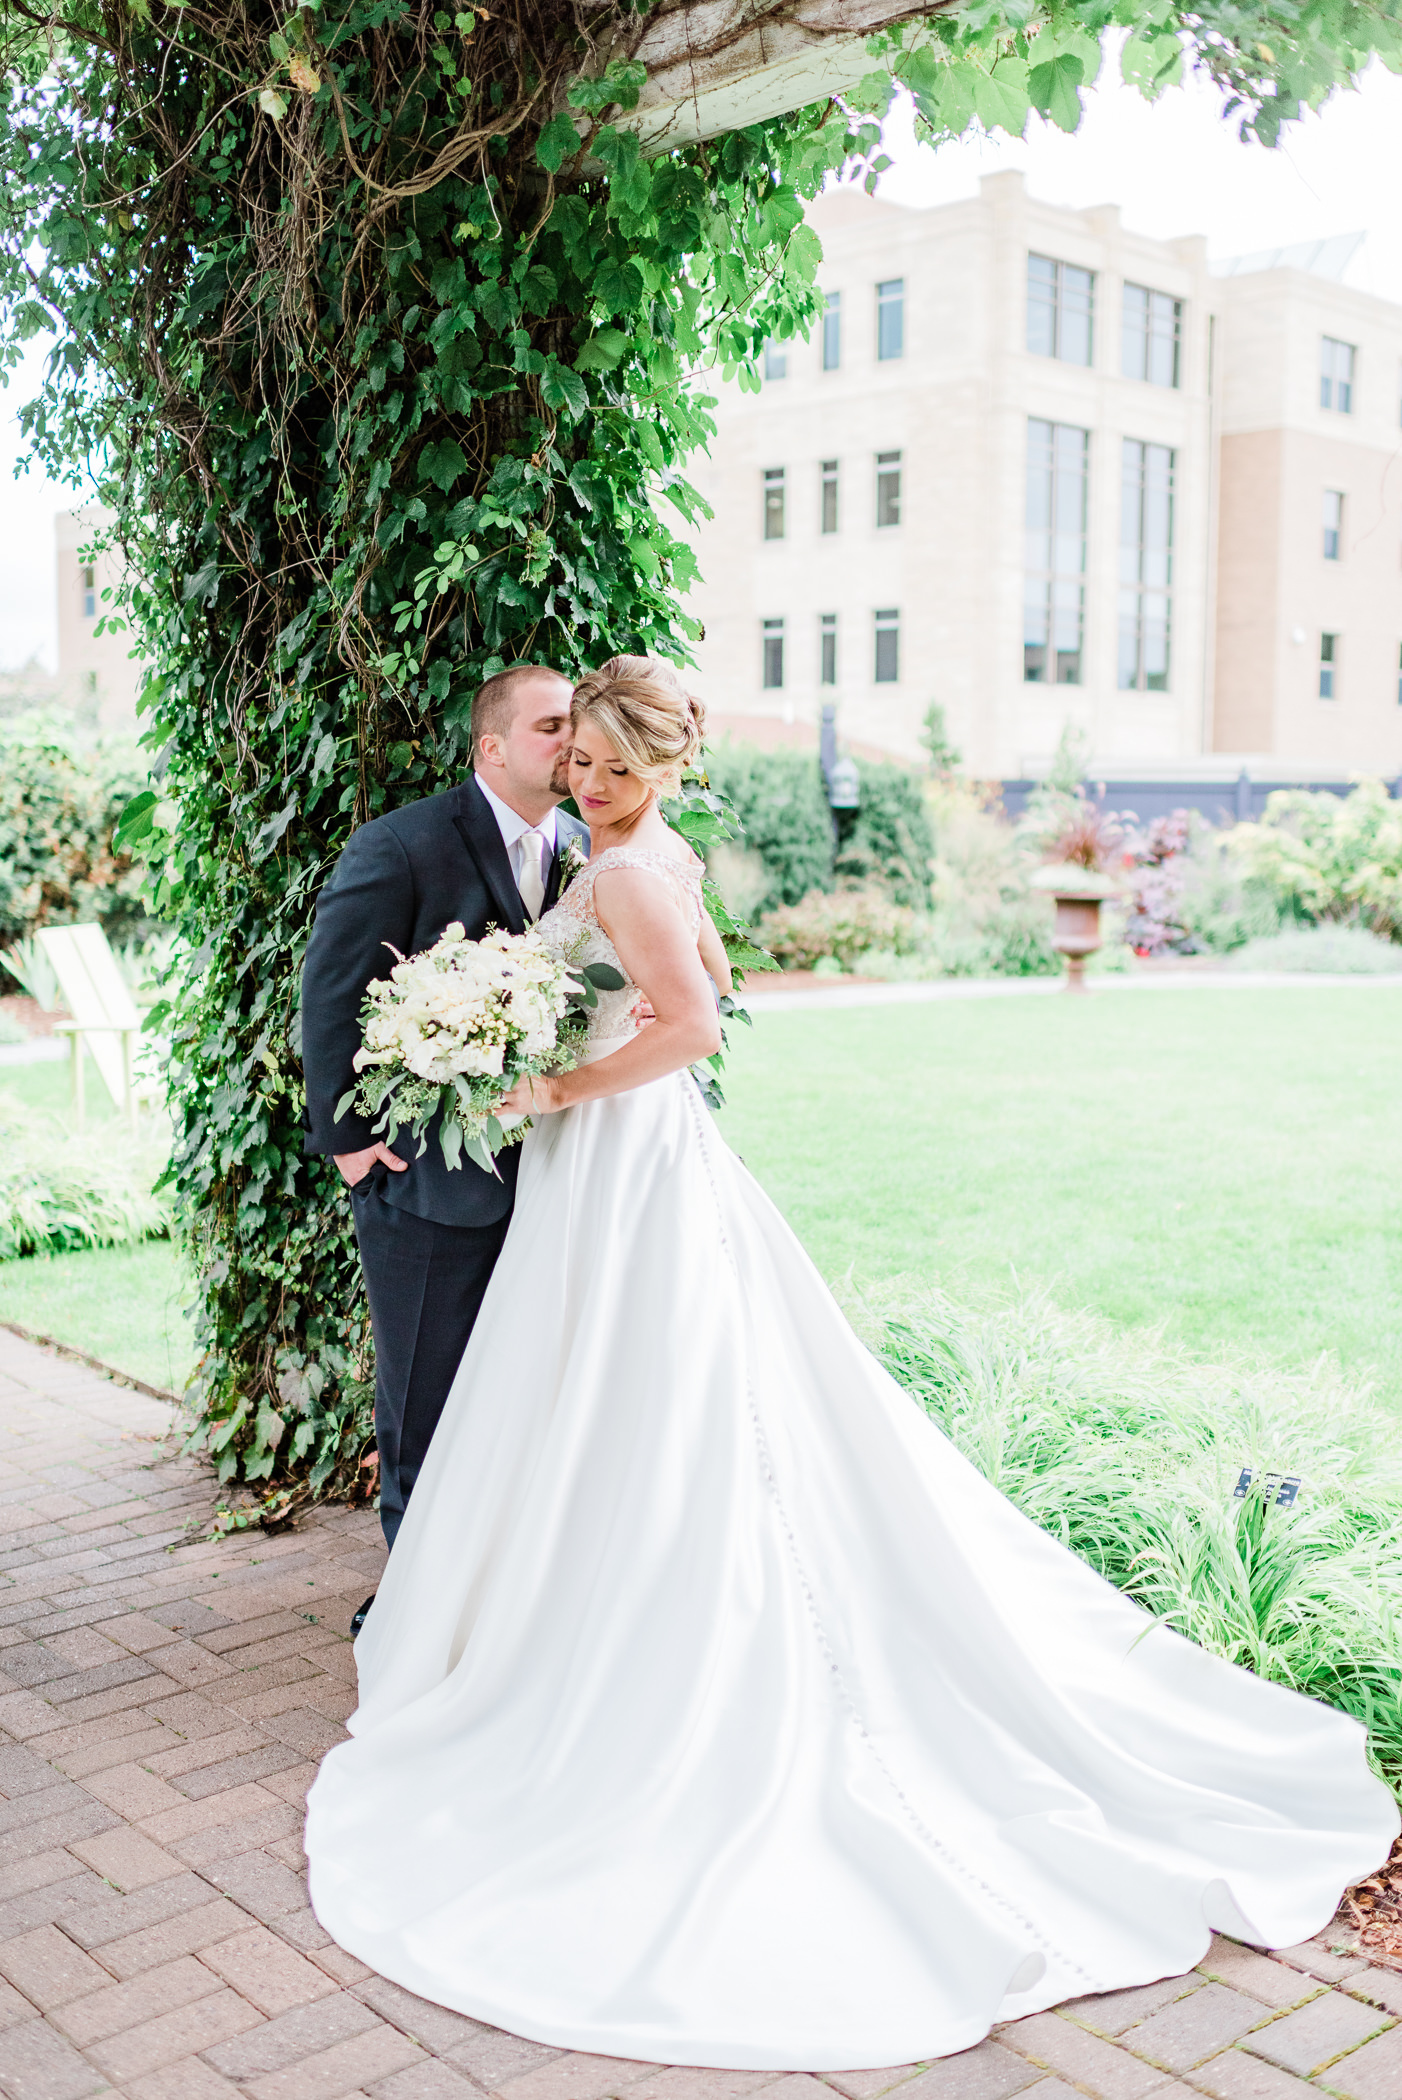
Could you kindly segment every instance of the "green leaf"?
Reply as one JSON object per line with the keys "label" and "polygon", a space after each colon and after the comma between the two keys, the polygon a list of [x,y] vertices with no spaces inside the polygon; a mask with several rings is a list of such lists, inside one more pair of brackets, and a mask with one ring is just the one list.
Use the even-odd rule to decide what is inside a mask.
{"label": "green leaf", "polygon": [[974,85],[975,114],[986,129],[1001,128],[1012,136],[1021,137],[1025,131],[1030,107],[1026,63],[1016,57],[1000,58],[992,73],[977,72]]}
{"label": "green leaf", "polygon": [[646,67],[639,62],[614,60],[600,78],[575,80],[568,89],[566,98],[570,106],[594,112],[616,104],[626,111],[636,107],[640,92],[647,79]]}
{"label": "green leaf", "polygon": [[217,599],[219,588],[219,563],[217,556],[209,559],[197,570],[185,577],[182,588],[182,599],[187,603],[197,600],[211,607]]}
{"label": "green leaf", "polygon": [[564,365],[553,354],[548,357],[541,383],[541,396],[547,407],[554,409],[564,409],[577,419],[588,411],[588,393],[577,374]]}
{"label": "green leaf", "polygon": [[1121,73],[1126,82],[1136,87],[1149,99],[1155,99],[1166,86],[1176,84],[1181,79],[1183,70],[1183,51],[1177,36],[1167,31],[1145,31],[1126,39],[1121,52]]}
{"label": "green leaf", "polygon": [[1075,53],[1062,53],[1049,61],[1030,68],[1028,82],[1031,102],[1065,132],[1075,132],[1082,112],[1078,89],[1085,74],[1081,59]]}
{"label": "green leaf", "polygon": [[728,959],[733,967],[747,971],[778,971],[781,966],[772,955],[746,940],[732,941],[728,939],[725,943]]}
{"label": "green leaf", "polygon": [[580,138],[573,120],[564,112],[553,117],[540,133],[537,141],[536,156],[539,163],[551,173],[557,172],[565,159],[571,157],[580,149]]}
{"label": "green leaf", "polygon": [[807,224],[801,224],[792,232],[785,249],[784,260],[785,276],[790,283],[796,285],[813,283],[823,259],[822,243],[817,234]]}
{"label": "green leaf", "polygon": [[114,829],[112,845],[119,850],[130,851],[137,841],[149,834],[154,826],[154,813],[160,800],[156,791],[146,790],[132,798],[124,808]]}
{"label": "green leaf", "polygon": [[299,806],[299,797],[294,793],[280,811],[257,829],[254,834],[255,857],[262,858],[275,849],[285,835]]}
{"label": "green leaf", "polygon": [[629,338],[621,331],[611,327],[605,327],[596,331],[583,346],[574,361],[577,371],[611,371],[616,367],[629,347]]}
{"label": "green leaf", "polygon": [[975,112],[977,91],[981,77],[979,69],[966,61],[952,61],[941,66],[939,84],[934,100],[939,119],[955,137],[962,135],[972,121]]}
{"label": "green leaf", "polygon": [[455,439],[445,438],[436,443],[425,446],[419,457],[419,479],[430,481],[446,494],[467,470],[467,462],[461,447]]}
{"label": "green leaf", "polygon": [[595,274],[593,290],[597,303],[610,313],[616,314],[634,311],[643,299],[645,289],[642,277],[635,264],[631,260],[620,263],[605,262]]}
{"label": "green leaf", "polygon": [[591,963],[583,966],[581,972],[586,981],[597,990],[615,992],[626,988],[627,980],[623,974],[612,966],[602,963]]}

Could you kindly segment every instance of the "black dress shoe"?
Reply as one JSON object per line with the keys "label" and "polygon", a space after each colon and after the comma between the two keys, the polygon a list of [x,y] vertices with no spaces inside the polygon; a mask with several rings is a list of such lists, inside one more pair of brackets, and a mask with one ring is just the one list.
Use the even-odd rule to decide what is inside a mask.
{"label": "black dress shoe", "polygon": [[350,1623],[350,1632],[353,1639],[358,1636],[363,1628],[374,1601],[373,1593],[364,1602],[354,1614]]}

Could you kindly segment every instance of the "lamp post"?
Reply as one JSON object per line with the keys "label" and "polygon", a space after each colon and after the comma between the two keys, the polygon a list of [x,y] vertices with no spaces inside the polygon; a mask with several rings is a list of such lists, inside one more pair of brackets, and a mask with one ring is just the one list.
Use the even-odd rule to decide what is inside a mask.
{"label": "lamp post", "polygon": [[860,773],[851,757],[838,755],[836,736],[836,707],[830,703],[822,708],[820,743],[820,759],[834,830],[835,843],[840,847],[854,820],[854,814],[860,806]]}

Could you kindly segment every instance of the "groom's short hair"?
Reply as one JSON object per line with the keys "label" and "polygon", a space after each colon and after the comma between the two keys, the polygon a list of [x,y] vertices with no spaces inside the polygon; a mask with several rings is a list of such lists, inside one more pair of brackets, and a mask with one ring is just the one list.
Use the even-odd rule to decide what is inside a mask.
{"label": "groom's short hair", "polygon": [[564,677],[552,667],[544,664],[523,663],[510,666],[484,682],[474,698],[471,715],[472,746],[475,753],[482,736],[488,734],[503,738],[509,734],[516,704],[517,690],[521,684],[534,677]]}

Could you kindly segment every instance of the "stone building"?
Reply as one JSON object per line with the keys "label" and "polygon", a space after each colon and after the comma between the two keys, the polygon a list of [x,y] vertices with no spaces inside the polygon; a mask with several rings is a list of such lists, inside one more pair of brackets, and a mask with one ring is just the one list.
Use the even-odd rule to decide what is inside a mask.
{"label": "stone building", "polygon": [[767,740],[811,740],[823,703],[835,702],[842,734],[857,745],[915,759],[925,712],[937,701],[970,772],[1007,780],[1042,770],[1068,720],[1088,733],[1095,770],[1120,779],[1216,777],[1242,763],[1257,774],[1328,776],[1402,767],[1402,468],[1397,465],[1402,311],[1299,266],[1318,257],[1255,258],[1229,275],[1212,271],[1201,236],[1163,242],[1126,231],[1114,206],[1072,211],[1030,199],[1020,173],[986,177],[976,199],[931,209],[901,208],[847,189],[823,195],[810,212],[824,245],[825,318],[810,340],[771,345],[759,394],[722,387],[716,441],[693,477],[716,514],[696,535],[703,578],[688,605],[705,623],[699,685],[718,723]]}
{"label": "stone building", "polygon": [[130,728],[137,724],[136,703],[145,671],[129,654],[131,639],[126,631],[96,633],[104,614],[115,611],[115,586],[121,569],[118,555],[90,552],[90,543],[103,526],[103,514],[93,506],[55,515],[58,616],[58,694],[80,720],[102,730]]}

